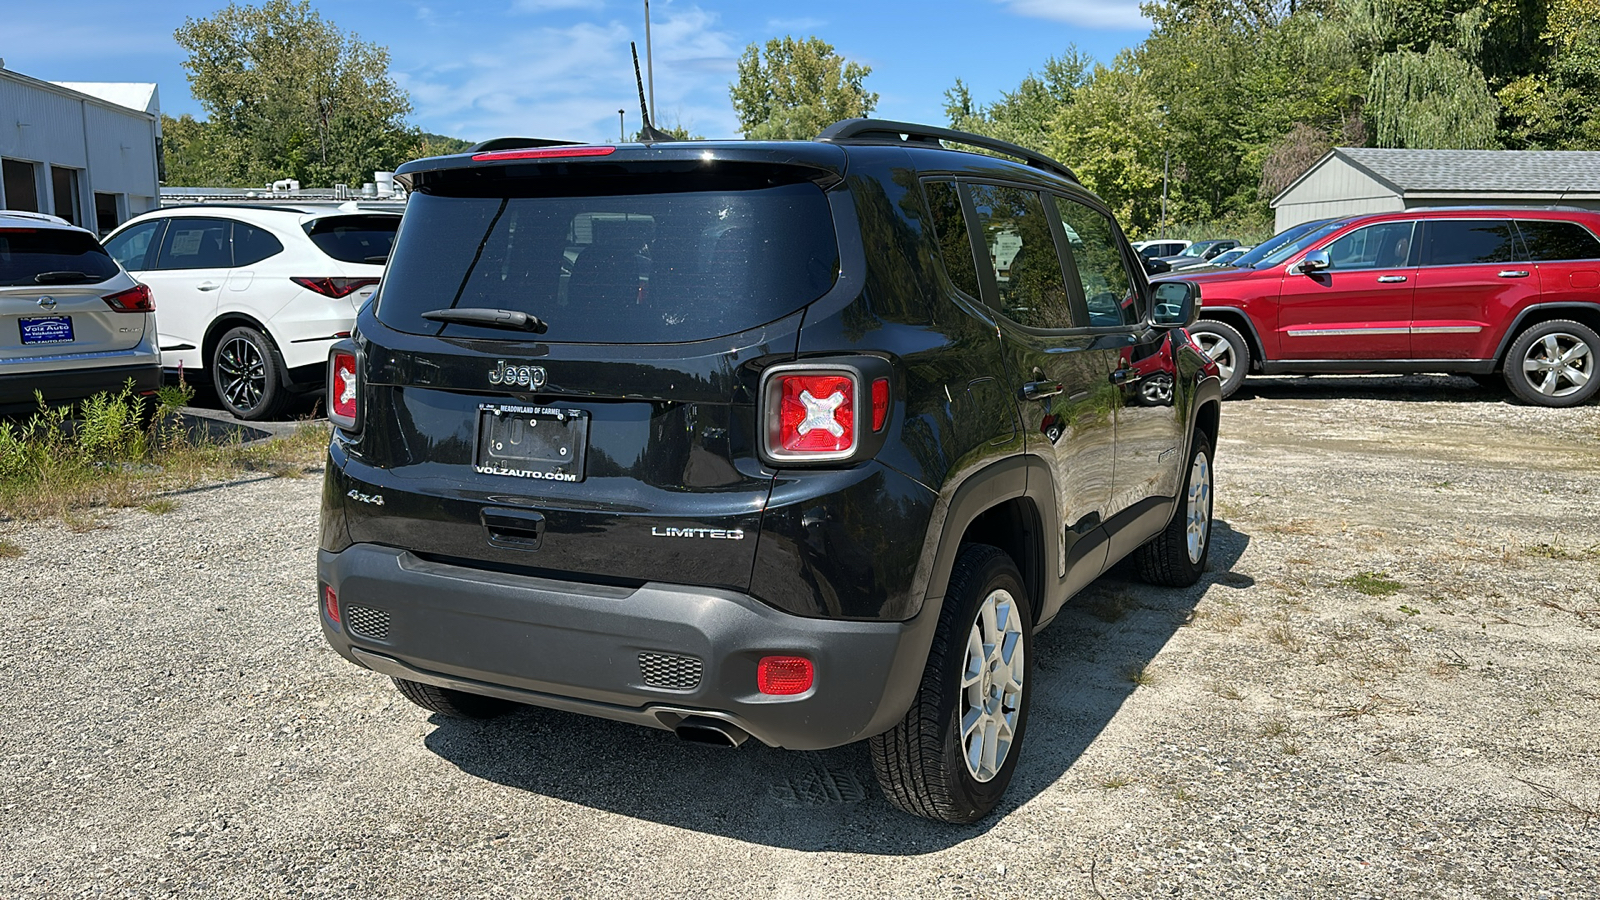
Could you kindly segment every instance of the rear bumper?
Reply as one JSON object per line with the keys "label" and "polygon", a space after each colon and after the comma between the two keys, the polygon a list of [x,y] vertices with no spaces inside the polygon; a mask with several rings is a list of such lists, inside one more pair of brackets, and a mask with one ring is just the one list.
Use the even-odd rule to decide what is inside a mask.
{"label": "rear bumper", "polygon": [[153,360],[145,364],[98,368],[12,374],[0,374],[0,413],[26,412],[37,407],[36,391],[42,394],[47,404],[61,404],[83,399],[101,391],[118,392],[131,380],[135,394],[154,392],[161,384],[162,371],[158,362]]}
{"label": "rear bumper", "polygon": [[[805,618],[782,612],[737,592],[653,583],[635,589],[575,583],[438,563],[389,547],[358,543],[338,553],[319,552],[319,582],[337,591],[344,625],[320,615],[325,637],[340,654],[359,665],[402,678],[668,730],[688,718],[702,717],[729,724],[770,746],[809,750],[840,746],[887,730],[903,717],[922,675],[939,604],[926,603],[918,616],[906,622],[868,622]],[[756,691],[756,667],[765,655],[799,655],[812,660],[817,674],[811,690],[793,697],[768,697]],[[640,655],[675,658],[681,671],[699,664],[699,678],[679,677],[675,688],[647,682]]]}

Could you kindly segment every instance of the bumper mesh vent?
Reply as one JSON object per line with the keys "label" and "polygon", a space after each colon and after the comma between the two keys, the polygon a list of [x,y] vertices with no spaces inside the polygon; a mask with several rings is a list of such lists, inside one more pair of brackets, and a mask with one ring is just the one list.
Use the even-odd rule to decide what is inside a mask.
{"label": "bumper mesh vent", "polygon": [[647,686],[663,689],[688,691],[698,687],[702,677],[702,662],[698,658],[668,654],[640,653],[638,659],[642,679]]}
{"label": "bumper mesh vent", "polygon": [[379,640],[386,639],[389,632],[391,617],[390,612],[352,605],[343,609],[345,622],[350,632],[361,636]]}

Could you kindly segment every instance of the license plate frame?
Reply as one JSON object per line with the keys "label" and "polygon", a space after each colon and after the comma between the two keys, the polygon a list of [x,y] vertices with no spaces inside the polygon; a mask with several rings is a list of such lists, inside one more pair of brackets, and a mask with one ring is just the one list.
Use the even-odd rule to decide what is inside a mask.
{"label": "license plate frame", "polygon": [[35,346],[74,343],[75,335],[71,315],[53,315],[52,316],[24,317],[18,319],[18,323],[21,343],[25,346]]}
{"label": "license plate frame", "polygon": [[479,403],[478,423],[474,454],[474,468],[481,474],[549,481],[575,483],[584,481],[590,415],[588,410],[499,403]]}

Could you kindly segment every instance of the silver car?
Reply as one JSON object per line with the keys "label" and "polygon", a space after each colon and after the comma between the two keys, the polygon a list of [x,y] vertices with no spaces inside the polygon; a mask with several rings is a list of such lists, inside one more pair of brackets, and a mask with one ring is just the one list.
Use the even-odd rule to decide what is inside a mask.
{"label": "silver car", "polygon": [[118,391],[131,380],[137,395],[152,395],[162,382],[153,300],[149,289],[137,282],[108,255],[92,233],[50,215],[0,210],[0,413],[24,412],[36,405],[36,391],[50,404],[70,403],[101,391]]}

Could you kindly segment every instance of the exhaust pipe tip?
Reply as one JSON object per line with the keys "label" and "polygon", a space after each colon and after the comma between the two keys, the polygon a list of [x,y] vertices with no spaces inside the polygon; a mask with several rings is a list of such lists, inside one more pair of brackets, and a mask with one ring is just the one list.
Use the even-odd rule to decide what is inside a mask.
{"label": "exhaust pipe tip", "polygon": [[674,733],[682,740],[695,743],[726,747],[738,747],[748,738],[748,734],[734,726],[711,719],[703,718],[685,719],[673,728]]}

